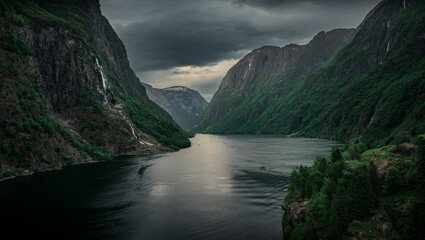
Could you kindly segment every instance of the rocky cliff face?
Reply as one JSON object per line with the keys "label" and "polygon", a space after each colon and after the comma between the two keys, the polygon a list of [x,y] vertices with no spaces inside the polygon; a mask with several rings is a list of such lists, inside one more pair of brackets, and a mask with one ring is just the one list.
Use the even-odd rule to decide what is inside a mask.
{"label": "rocky cliff face", "polygon": [[[305,75],[309,73],[321,65],[332,56],[339,47],[350,37],[354,30],[352,29],[337,29],[329,32],[319,32],[308,45],[301,45],[291,44],[284,47],[266,46],[255,50],[246,56],[230,69],[222,81],[219,88],[201,119],[197,127],[198,130],[205,130],[208,132],[227,132],[237,130],[232,126],[224,123],[220,123],[223,118],[237,120],[240,126],[258,117],[271,105],[275,104],[278,98],[286,92],[298,77]],[[261,91],[262,97],[261,102],[253,102],[255,98]]]}
{"label": "rocky cliff face", "polygon": [[[220,88],[202,117],[197,130],[208,132],[227,133],[277,133],[336,139],[344,141],[358,140],[370,145],[384,145],[396,140],[404,139],[425,132],[425,118],[423,114],[423,103],[424,89],[423,82],[425,31],[423,2],[414,0],[408,1],[391,1],[387,0],[380,3],[372,10],[350,38],[336,51],[336,44],[327,51],[320,54],[328,45],[330,41],[318,41],[320,34],[309,44],[310,48],[297,57],[292,55],[287,61],[295,61],[290,67],[279,75],[270,69],[259,66],[260,71],[252,81],[245,69],[256,72],[255,67],[249,68],[249,55],[229,71]],[[264,62],[272,66],[280,64],[282,70],[286,68],[271,54]],[[314,41],[323,47],[315,47]],[[248,67],[243,70],[244,62]]]}
{"label": "rocky cliff face", "polygon": [[[228,71],[227,75],[223,79],[221,84],[212,101],[213,102],[224,95],[228,95],[242,93],[246,95],[250,90],[253,91],[252,86],[256,81],[261,81],[273,79],[290,70],[296,69],[303,72],[303,74],[308,73],[320,66],[329,59],[348,37],[353,33],[354,29],[337,29],[329,32],[321,32],[314,37],[309,44],[305,45],[290,44],[283,47],[269,46],[265,46],[255,50],[247,55]],[[287,81],[291,79],[284,79]]]}
{"label": "rocky cliff face", "polygon": [[173,118],[183,129],[188,130],[192,129],[199,120],[201,115],[207,107],[208,103],[198,92],[183,86],[170,87],[162,89],[154,88],[150,84],[143,83],[149,98],[160,106],[168,112]]}
{"label": "rocky cliff face", "polygon": [[176,149],[191,145],[186,135],[173,121],[167,113],[147,98],[145,90],[130,67],[124,46],[107,21],[101,14],[98,0],[84,1],[40,1],[0,1],[1,36],[0,55],[2,64],[0,69],[1,79],[1,103],[0,110],[4,113],[0,117],[1,136],[0,149],[0,175],[4,176],[21,173],[24,171],[45,169],[83,161],[107,159],[116,155],[157,153],[170,148]]}

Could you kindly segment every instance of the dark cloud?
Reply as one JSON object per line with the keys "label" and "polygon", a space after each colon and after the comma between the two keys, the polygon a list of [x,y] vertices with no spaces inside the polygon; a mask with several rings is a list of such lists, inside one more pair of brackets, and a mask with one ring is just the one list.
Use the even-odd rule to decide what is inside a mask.
{"label": "dark cloud", "polygon": [[125,44],[131,65],[141,80],[159,88],[177,85],[187,86],[200,92],[207,100],[211,99],[225,73],[240,58],[255,48],[266,45],[272,45],[283,46],[290,43],[304,44],[311,40],[318,32],[339,28],[350,28],[358,26],[370,10],[380,1],[377,0],[220,0],[100,0],[103,13],[109,20],[116,31]]}
{"label": "dark cloud", "polygon": [[232,3],[238,5],[246,5],[254,7],[265,8],[265,9],[291,7],[296,5],[307,4],[311,4],[313,5],[330,7],[339,5],[341,6],[364,5],[368,6],[368,4],[373,3],[378,3],[378,1],[362,0],[351,1],[349,0],[232,0]]}
{"label": "dark cloud", "polygon": [[235,0],[231,2],[235,4],[247,5],[255,7],[267,8],[278,7],[282,6],[285,2],[285,0]]}
{"label": "dark cloud", "polygon": [[187,71],[173,71],[172,74],[177,75],[185,74],[189,74],[189,72]]}
{"label": "dark cloud", "polygon": [[192,65],[204,65],[224,59],[238,57],[242,54],[237,52],[243,49],[249,49],[262,43],[270,43],[271,33],[266,29],[260,29],[246,23],[237,21],[230,23],[226,23],[218,19],[209,19],[209,22],[202,19],[193,19],[193,16],[182,16],[169,19],[163,22],[154,19],[150,19],[140,23],[138,22],[125,27],[117,26],[118,31],[128,47],[129,53],[131,59],[138,59],[139,61],[132,61],[136,71],[140,71],[166,69],[170,67]]}
{"label": "dark cloud", "polygon": [[378,0],[345,1],[341,0],[316,1],[274,0],[178,0],[146,0],[142,1],[132,0],[101,0],[102,11],[111,22],[126,46],[132,66],[136,72],[168,69],[173,67],[191,65],[202,66],[214,63],[224,59],[239,58],[249,50],[265,45],[284,45],[292,42],[303,43],[320,31],[341,27],[356,27],[372,7],[377,4]]}

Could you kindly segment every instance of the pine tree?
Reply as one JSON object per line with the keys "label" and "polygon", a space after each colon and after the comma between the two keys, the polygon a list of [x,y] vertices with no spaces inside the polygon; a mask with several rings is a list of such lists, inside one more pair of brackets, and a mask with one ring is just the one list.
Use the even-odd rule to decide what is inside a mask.
{"label": "pine tree", "polygon": [[369,162],[369,176],[370,182],[372,186],[373,195],[374,199],[374,206],[376,206],[381,191],[381,187],[378,176],[377,174],[375,164],[374,166],[373,162]]}
{"label": "pine tree", "polygon": [[336,191],[336,186],[335,182],[331,180],[332,179],[326,177],[325,179],[324,177],[323,185],[321,189],[322,194],[325,196],[326,200],[331,201],[332,198]]}
{"label": "pine tree", "polygon": [[399,171],[396,167],[392,166],[390,168],[389,167],[385,176],[385,190],[386,190],[388,194],[392,194],[398,191],[402,185],[403,184],[403,180],[402,179]]}
{"label": "pine tree", "polygon": [[343,192],[339,189],[333,198],[330,210],[329,219],[329,224],[327,229],[324,235],[324,239],[336,240],[342,238],[342,234],[348,223],[345,221],[347,215],[346,206],[347,200]]}
{"label": "pine tree", "polygon": [[343,158],[339,149],[338,148],[334,148],[332,151],[331,156],[331,161],[334,163],[340,161],[344,160],[343,159]]}

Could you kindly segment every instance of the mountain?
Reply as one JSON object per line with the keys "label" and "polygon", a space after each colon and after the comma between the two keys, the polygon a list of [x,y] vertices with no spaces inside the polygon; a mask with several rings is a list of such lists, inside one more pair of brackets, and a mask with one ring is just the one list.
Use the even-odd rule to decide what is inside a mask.
{"label": "mountain", "polygon": [[302,45],[290,44],[284,47],[269,46],[265,46],[255,50],[247,55],[231,68],[223,79],[217,92],[216,92],[195,130],[213,133],[238,133],[259,132],[256,128],[250,125],[263,115],[266,110],[276,104],[282,96],[287,94],[294,90],[299,83],[298,79],[319,67],[329,59],[335,52],[353,33],[355,29],[338,29],[328,32],[321,32],[314,37],[307,45]]}
{"label": "mountain", "polygon": [[1,64],[0,99],[0,177],[58,167],[79,162],[108,159],[118,155],[139,154],[151,154],[191,146],[186,133],[172,120],[171,116],[148,98],[144,88],[130,67],[124,45],[101,12],[98,0],[83,1],[79,0],[56,1],[52,0],[25,0],[10,1],[0,0],[0,7],[0,60]]}
{"label": "mountain", "polygon": [[285,212],[282,221],[285,239],[417,239],[425,233],[425,180],[424,176],[425,162],[425,60],[425,1],[394,1],[386,0],[379,3],[366,17],[350,40],[325,64],[304,78],[300,79],[301,84],[292,95],[281,99],[289,102],[270,110],[278,112],[269,115],[269,130],[279,128],[294,132],[298,135],[330,137],[347,141],[355,140],[341,148],[333,149],[330,158],[317,158],[311,167],[300,166],[292,172],[287,194],[282,206]]}
{"label": "mountain", "polygon": [[142,83],[146,90],[148,97],[153,101],[160,106],[170,114],[173,118],[183,129],[188,130],[192,129],[199,120],[201,115],[208,106],[208,102],[196,91],[186,87],[182,86],[178,86],[170,87],[162,89],[154,88],[150,85],[145,83]]}
{"label": "mountain", "polygon": [[[244,72],[236,72],[243,69],[241,65],[249,59],[249,55],[230,70],[203,116],[197,128],[198,131],[228,133],[235,132],[278,133],[327,138],[345,141],[357,140],[372,146],[380,146],[425,132],[425,84],[424,80],[425,72],[425,39],[424,2],[419,0],[403,1],[393,1],[385,0],[373,9],[353,34],[332,57],[308,74],[301,73],[291,69],[276,77],[268,72],[260,72],[254,81],[248,82],[242,91],[233,90],[243,82]],[[251,71],[256,71],[256,66],[251,66]],[[253,91],[249,98],[245,96]],[[242,123],[235,126],[237,122]],[[227,94],[233,91],[232,95]]]}

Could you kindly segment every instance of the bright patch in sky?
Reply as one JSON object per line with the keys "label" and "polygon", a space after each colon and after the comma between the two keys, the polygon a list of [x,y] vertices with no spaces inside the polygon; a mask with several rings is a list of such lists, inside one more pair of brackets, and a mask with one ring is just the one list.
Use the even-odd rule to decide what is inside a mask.
{"label": "bright patch in sky", "polygon": [[232,59],[228,60],[224,60],[210,66],[191,66],[175,67],[171,69],[143,72],[137,74],[139,78],[156,88],[164,88],[172,86],[180,86],[182,85],[202,92],[203,97],[209,102],[218,88],[220,82],[230,68],[237,63],[238,60]]}

